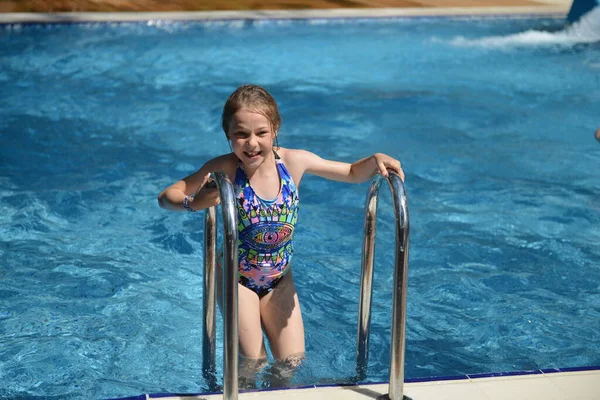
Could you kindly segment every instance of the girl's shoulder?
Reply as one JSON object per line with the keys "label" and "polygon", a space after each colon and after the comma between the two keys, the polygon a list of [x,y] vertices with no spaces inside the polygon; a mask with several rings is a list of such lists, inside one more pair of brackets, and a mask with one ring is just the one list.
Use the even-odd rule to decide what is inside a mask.
{"label": "girl's shoulder", "polygon": [[227,153],[209,160],[205,164],[203,168],[208,173],[210,173],[218,171],[222,171],[233,181],[238,164],[238,159],[234,153]]}
{"label": "girl's shoulder", "polygon": [[297,149],[292,149],[280,147],[275,150],[283,162],[295,183],[298,186],[306,170],[306,165],[307,157],[311,158],[309,157],[313,154],[305,150]]}
{"label": "girl's shoulder", "polygon": [[310,157],[313,153],[305,150],[299,149],[293,149],[280,147],[276,149],[277,153],[284,162],[289,161],[287,162],[293,163],[302,162],[306,157]]}
{"label": "girl's shoulder", "polygon": [[301,149],[295,149],[283,148],[281,147],[277,149],[277,152],[287,166],[288,164],[293,167],[296,165],[302,168],[306,167],[307,163],[311,163],[316,159],[321,159],[317,155],[309,151]]}
{"label": "girl's shoulder", "polygon": [[298,161],[298,150],[281,147],[277,147],[275,151],[276,153],[286,166],[289,170],[290,167],[294,168],[293,167]]}
{"label": "girl's shoulder", "polygon": [[238,161],[237,155],[236,157],[234,153],[226,153],[211,159],[206,162],[206,165],[217,166],[237,165],[237,159]]}

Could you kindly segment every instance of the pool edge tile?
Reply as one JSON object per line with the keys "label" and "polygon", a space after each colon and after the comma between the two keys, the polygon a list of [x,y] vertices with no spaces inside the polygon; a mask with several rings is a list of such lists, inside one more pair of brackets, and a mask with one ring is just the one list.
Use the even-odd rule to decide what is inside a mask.
{"label": "pool edge tile", "polygon": [[[469,377],[459,376],[455,379],[408,381],[404,383],[404,394],[416,400],[424,399],[433,400],[497,400],[502,399],[539,400],[568,398],[573,382],[578,382],[575,386],[580,388],[578,393],[582,399],[590,400],[594,399],[590,393],[600,392],[600,379],[596,379],[596,375],[600,376],[600,369],[583,367],[583,370],[565,372],[555,371],[545,374],[542,370],[518,371],[484,374],[474,374]],[[259,398],[268,400],[279,398],[283,395],[300,400],[305,399],[317,400],[362,399],[374,398],[373,396],[387,393],[389,383],[371,383],[356,385],[333,385],[317,386],[311,385],[294,388],[240,392],[239,399]],[[149,395],[148,399],[181,400],[211,400],[223,398],[221,393],[206,394],[173,395],[163,394]],[[586,383],[586,389],[581,389],[582,378]]]}
{"label": "pool edge tile", "polygon": [[559,388],[565,394],[565,398],[575,398],[579,400],[597,400],[600,392],[600,371],[596,370],[590,370],[586,371],[561,372],[544,375]]}
{"label": "pool edge tile", "polygon": [[543,374],[534,374],[536,375],[517,376],[493,378],[485,378],[473,381],[476,386],[486,395],[489,400],[561,400],[567,398],[561,388]]}

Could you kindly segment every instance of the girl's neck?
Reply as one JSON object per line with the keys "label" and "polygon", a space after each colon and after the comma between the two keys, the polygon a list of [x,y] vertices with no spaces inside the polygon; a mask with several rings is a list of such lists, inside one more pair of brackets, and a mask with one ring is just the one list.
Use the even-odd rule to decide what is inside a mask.
{"label": "girl's neck", "polygon": [[265,158],[263,162],[257,166],[248,166],[243,163],[242,164],[248,178],[249,179],[258,174],[260,176],[270,173],[273,169],[276,163],[275,161],[275,157],[273,152],[269,152],[269,155]]}

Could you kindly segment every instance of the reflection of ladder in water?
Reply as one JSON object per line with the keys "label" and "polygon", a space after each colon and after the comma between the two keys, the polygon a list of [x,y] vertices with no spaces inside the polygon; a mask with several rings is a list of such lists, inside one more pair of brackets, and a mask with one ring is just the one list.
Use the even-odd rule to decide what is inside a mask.
{"label": "reflection of ladder in water", "polygon": [[[224,275],[223,310],[224,338],[223,399],[228,400],[236,400],[238,396],[238,354],[239,350],[237,296],[238,273],[237,268],[237,226],[234,193],[232,185],[228,182],[224,173],[216,171],[213,175],[219,189],[224,229]],[[396,225],[395,263],[391,339],[389,387],[389,399],[396,400],[408,399],[403,395],[404,373],[405,335],[407,282],[408,272],[409,217],[406,193],[400,177],[394,173],[390,173],[387,179],[391,189]],[[357,380],[365,379],[368,360],[368,351],[374,257],[375,249],[376,215],[379,189],[384,179],[378,174],[372,181],[367,195],[363,244],[356,361]],[[216,207],[210,207],[205,214],[205,255],[203,317],[203,373],[212,390],[217,390],[215,368],[216,343],[215,338],[216,316],[215,266],[216,252]]]}

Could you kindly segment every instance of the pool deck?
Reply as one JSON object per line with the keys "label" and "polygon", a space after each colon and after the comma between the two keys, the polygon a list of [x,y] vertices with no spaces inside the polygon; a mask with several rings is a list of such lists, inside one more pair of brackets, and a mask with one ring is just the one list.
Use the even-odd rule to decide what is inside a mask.
{"label": "pool deck", "polygon": [[[600,370],[590,370],[586,371],[556,372],[529,371],[526,375],[518,375],[487,377],[465,377],[461,379],[408,383],[404,384],[404,395],[413,400],[577,400],[598,400],[600,396]],[[374,385],[319,387],[239,393],[239,400],[259,399],[264,400],[286,399],[307,400],[363,400],[374,399],[383,400],[388,392],[388,384],[374,384]],[[214,395],[182,396],[147,395],[139,399],[186,400],[214,400],[222,398],[222,394]]]}
{"label": "pool deck", "polygon": [[[139,12],[77,12],[37,13],[18,12],[0,13],[0,23],[40,23],[122,21],[172,20],[176,21],[195,20],[261,19],[337,18],[354,18],[365,17],[370,18],[434,16],[461,16],[484,15],[491,16],[514,15],[535,15],[566,16],[571,6],[571,0],[538,0],[534,1],[524,0],[470,0],[466,3],[462,0],[436,0],[429,5],[418,7],[341,8],[327,9],[320,8],[289,10],[269,10],[265,9],[253,10],[199,11]],[[468,4],[468,6],[456,6],[456,4]]]}
{"label": "pool deck", "polygon": [[[491,16],[514,15],[550,15],[558,17],[566,16],[571,6],[571,0],[415,0],[402,7],[337,8],[333,9],[319,8],[296,10],[259,10],[239,11],[233,10],[213,11],[125,12],[29,13],[0,13],[0,24],[67,22],[128,21],[263,19],[330,18],[438,16],[461,16],[482,15]],[[582,400],[600,400],[600,367],[575,371],[551,370],[473,376],[405,383],[404,394],[414,400],[559,400],[565,399]],[[318,400],[352,400],[383,399],[388,390],[388,384],[375,384],[371,385],[314,387],[239,393],[240,400],[259,398],[263,400],[286,398]],[[144,394],[131,399],[200,400],[222,399],[222,394],[181,396]]]}

